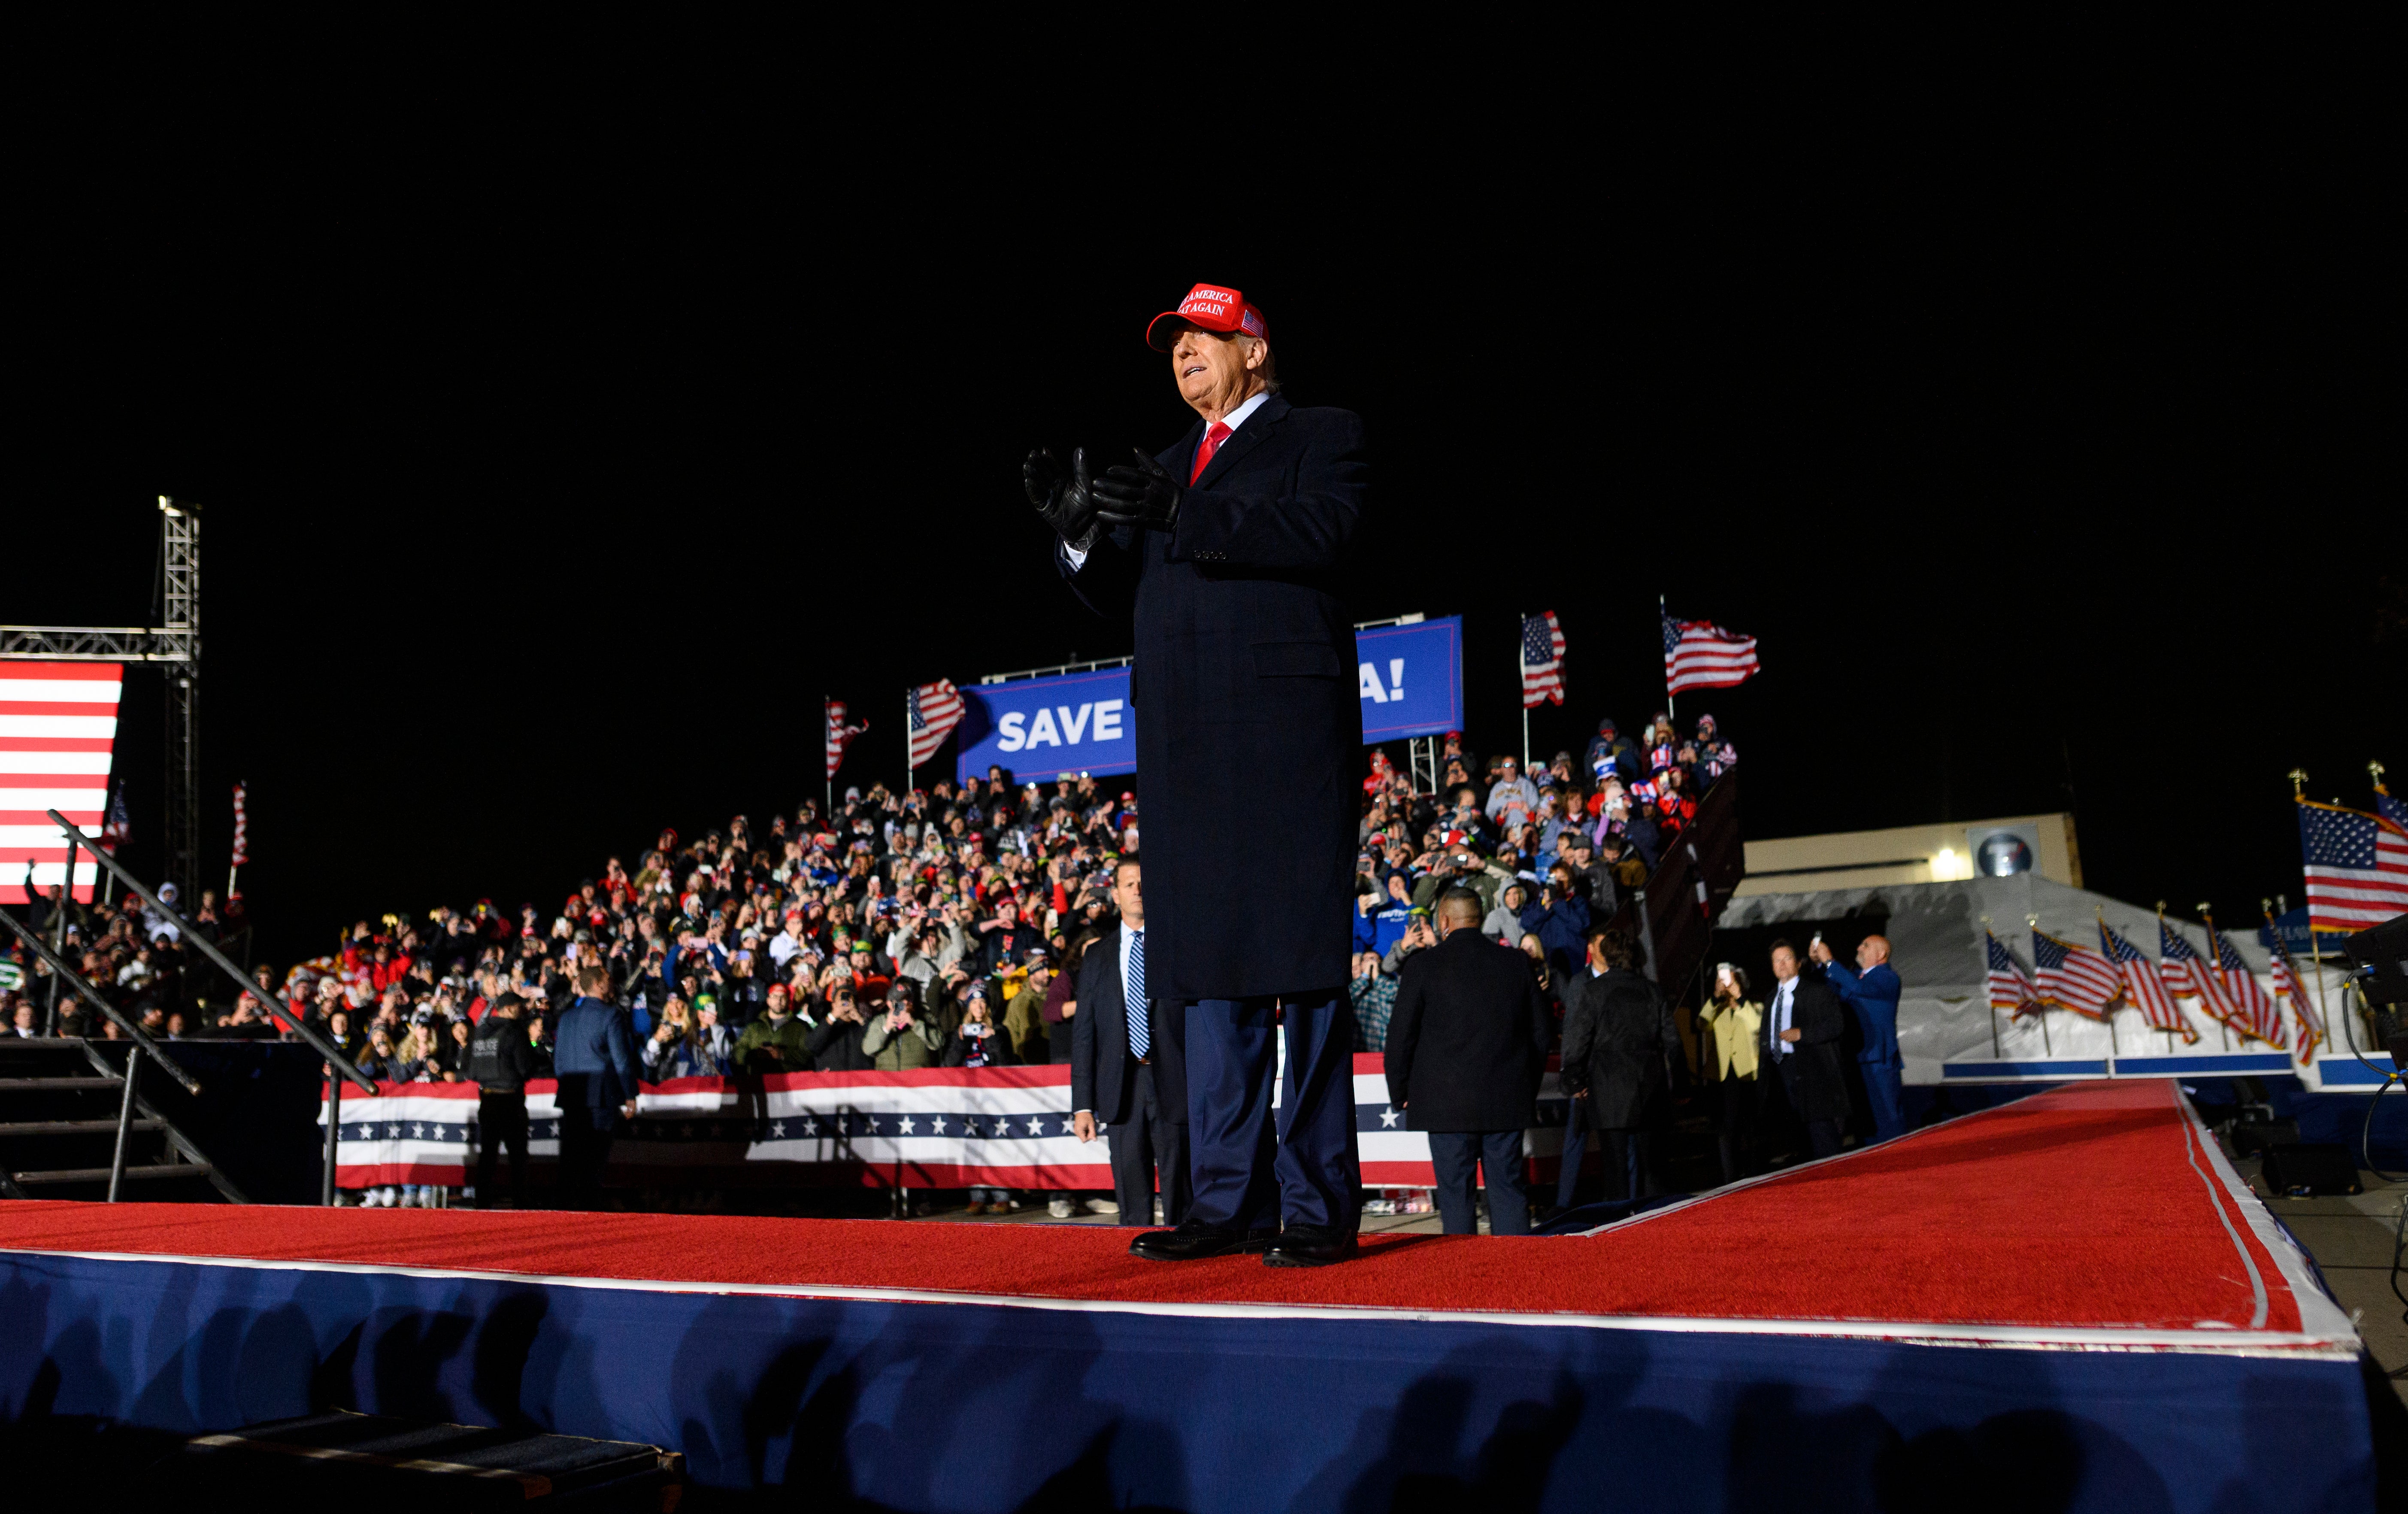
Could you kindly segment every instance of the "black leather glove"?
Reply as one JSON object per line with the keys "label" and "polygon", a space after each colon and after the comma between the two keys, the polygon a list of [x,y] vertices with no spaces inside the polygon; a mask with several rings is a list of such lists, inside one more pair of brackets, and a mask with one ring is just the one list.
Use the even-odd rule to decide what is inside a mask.
{"label": "black leather glove", "polygon": [[1173,530],[1184,490],[1163,467],[1140,450],[1134,449],[1138,467],[1120,466],[1111,469],[1092,485],[1102,520],[1114,525],[1139,525],[1148,529]]}
{"label": "black leather glove", "polygon": [[1073,550],[1083,552],[1091,546],[1098,531],[1096,501],[1093,498],[1082,448],[1074,449],[1069,474],[1066,477],[1048,449],[1032,450],[1024,461],[1024,487],[1028,498],[1047,525]]}

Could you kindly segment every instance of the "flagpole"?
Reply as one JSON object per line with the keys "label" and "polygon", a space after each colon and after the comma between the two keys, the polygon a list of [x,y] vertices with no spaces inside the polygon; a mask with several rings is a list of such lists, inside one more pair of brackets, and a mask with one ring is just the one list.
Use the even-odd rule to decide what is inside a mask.
{"label": "flagpole", "polygon": [[[1994,1060],[2003,1060],[2002,1042],[1999,1027],[1997,1007],[1994,1001],[1990,1007],[1994,1049]],[[1990,916],[1985,916],[1981,917],[1985,930],[1985,937],[1992,936]],[[1989,969],[1985,940],[1985,980]]]}
{"label": "flagpole", "polygon": [[906,739],[907,778],[904,793],[907,797],[910,790],[917,765],[911,761],[910,728],[910,718],[912,696],[911,690],[907,687],[907,714],[902,728]]}
{"label": "flagpole", "polygon": [[[2309,928],[2311,959],[2315,972],[2318,1011],[2329,1030],[2334,1022],[2326,996],[2322,968],[2322,956],[2315,929],[2313,911],[2311,906]],[[2294,785],[2295,806],[2303,802],[2303,788],[2307,776],[2302,769],[2294,768],[2287,775]],[[2348,1045],[2352,1054],[2363,1060],[2363,1055],[2358,1049],[2354,1025],[2348,1029]]]}
{"label": "flagpole", "polygon": [[1526,773],[1529,764],[1529,728],[1528,716],[1530,699],[1526,685],[1527,674],[1526,662],[1527,616],[1517,613],[1517,678],[1523,685],[1520,695],[1522,702],[1522,768]]}
{"label": "flagpole", "polygon": [[[1671,688],[1671,668],[1668,660],[1665,671],[1667,689],[1667,718],[1676,718],[1675,696]],[[1659,593],[1659,637],[1662,622],[1669,619],[1666,597]]]}
{"label": "flagpole", "polygon": [[829,715],[832,698],[823,694],[824,783],[824,813],[822,818],[824,828],[833,808],[833,764],[827,760],[833,756],[834,732]]}

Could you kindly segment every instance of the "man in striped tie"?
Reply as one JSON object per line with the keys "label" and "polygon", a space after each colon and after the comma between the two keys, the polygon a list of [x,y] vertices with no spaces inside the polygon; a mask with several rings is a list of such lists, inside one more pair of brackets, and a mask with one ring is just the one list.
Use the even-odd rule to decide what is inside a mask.
{"label": "man in striped tie", "polygon": [[[1354,1254],[1359,1172],[1352,1075],[1351,925],[1361,718],[1347,571],[1369,483],[1361,419],[1346,410],[1295,407],[1281,396],[1265,314],[1239,291],[1202,283],[1148,327],[1147,343],[1168,356],[1175,387],[1198,418],[1174,447],[1092,477],[1080,453],[1066,474],[1046,453],[1029,454],[1024,483],[1041,518],[1058,534],[1061,570],[1088,606],[1133,627],[1131,698],[1144,807],[1147,995],[1182,1013],[1194,1205],[1179,1228],[1137,1237],[1134,1254],[1169,1262],[1263,1250],[1269,1265],[1320,1266]],[[1270,1096],[1283,1034],[1287,1055],[1277,1115]]]}
{"label": "man in striped tie", "polygon": [[1148,990],[1146,921],[1140,864],[1125,858],[1115,867],[1111,895],[1121,919],[1117,929],[1090,946],[1081,966],[1070,1019],[1074,1134],[1089,1143],[1101,1132],[1107,1141],[1121,1221],[1132,1225],[1152,1224],[1157,1186],[1167,1223],[1176,1225],[1185,1218],[1190,1198],[1185,1069],[1181,1054],[1184,1005],[1164,1002]]}

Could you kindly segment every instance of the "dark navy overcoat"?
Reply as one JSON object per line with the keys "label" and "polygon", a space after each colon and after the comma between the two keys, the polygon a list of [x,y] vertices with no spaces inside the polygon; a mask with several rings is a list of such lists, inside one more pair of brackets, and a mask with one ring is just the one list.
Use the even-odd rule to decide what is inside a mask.
{"label": "dark navy overcoat", "polygon": [[[1344,410],[1294,407],[1274,394],[1226,440],[1184,497],[1172,533],[1123,528],[1098,540],[1079,569],[1060,561],[1081,598],[1106,617],[1129,616],[1135,632],[1132,681],[1151,987],[1162,997],[1191,1001],[1341,989],[1349,973],[1361,728],[1354,635],[1344,591],[1348,557],[1361,525],[1368,478],[1361,418]],[[1185,479],[1204,430],[1201,420],[1157,461]]]}

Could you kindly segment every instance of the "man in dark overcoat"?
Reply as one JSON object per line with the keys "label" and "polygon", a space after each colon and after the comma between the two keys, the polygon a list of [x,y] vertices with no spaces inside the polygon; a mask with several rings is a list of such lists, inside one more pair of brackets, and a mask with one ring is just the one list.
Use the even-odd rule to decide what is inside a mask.
{"label": "man in dark overcoat", "polygon": [[1481,897],[1469,888],[1454,887],[1440,895],[1434,911],[1440,944],[1405,959],[1383,1055],[1390,1103],[1405,1114],[1407,1129],[1427,1132],[1436,1183],[1432,1193],[1446,1234],[1476,1233],[1474,1164],[1485,1177],[1493,1235],[1527,1235],[1530,1228],[1524,1151],[1525,1131],[1533,1123],[1554,1019],[1540,995],[1528,959],[1515,947],[1500,945],[1483,935]]}
{"label": "man in dark overcoat", "polygon": [[[1577,1120],[1568,1122],[1567,1146],[1592,1129],[1599,1132],[1608,1200],[1652,1196],[1658,1190],[1649,1132],[1677,1073],[1685,1074],[1685,1056],[1671,1006],[1658,987],[1636,972],[1637,951],[1623,930],[1598,925],[1588,931],[1588,965],[1563,984],[1565,1015],[1560,1065],[1565,1088],[1579,1107]],[[1567,1173],[1577,1173],[1578,1152],[1566,1149]],[[1562,1190],[1562,1202],[1570,1204],[1571,1184]]]}
{"label": "man in dark overcoat", "polygon": [[[1148,327],[1148,344],[1169,354],[1175,386],[1199,418],[1174,447],[1092,475],[1082,449],[1066,470],[1040,451],[1024,468],[1028,495],[1060,539],[1059,560],[1075,592],[1101,615],[1129,617],[1135,633],[1131,691],[1144,815],[1150,991],[1184,1003],[1193,1201],[1186,1221],[1132,1243],[1136,1255],[1173,1261],[1262,1249],[1272,1265],[1322,1265],[1354,1253],[1358,1177],[1347,994],[1356,811],[1352,777],[1362,746],[1356,657],[1343,584],[1369,483],[1361,419],[1348,411],[1293,407],[1280,393],[1265,317],[1235,290],[1201,284]],[[1274,1142],[1271,1089],[1283,1026],[1288,1051]]]}

